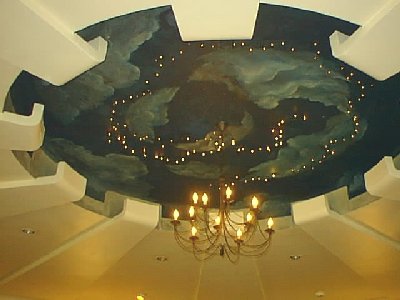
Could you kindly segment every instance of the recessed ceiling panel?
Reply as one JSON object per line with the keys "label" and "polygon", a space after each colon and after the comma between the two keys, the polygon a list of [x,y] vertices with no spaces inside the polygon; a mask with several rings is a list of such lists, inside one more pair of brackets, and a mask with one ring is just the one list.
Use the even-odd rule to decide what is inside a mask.
{"label": "recessed ceiling panel", "polygon": [[[396,155],[400,149],[397,137],[400,111],[398,103],[399,76],[383,82],[378,82],[333,58],[330,52],[329,37],[335,29],[350,35],[358,26],[319,14],[281,7],[260,5],[253,39],[249,40],[181,42],[173,12],[169,7],[138,12],[99,23],[78,33],[87,40],[100,35],[109,42],[106,61],[59,88],[25,73],[21,74],[11,90],[12,102],[17,113],[31,112],[33,102],[44,103],[46,132],[43,149],[55,161],[64,160],[81,174],[88,178],[87,195],[102,201],[107,190],[163,204],[164,214],[169,216],[175,206],[186,206],[193,191],[208,192],[211,196],[211,206],[217,206],[217,178],[224,177],[227,184],[233,185],[238,208],[244,207],[255,193],[263,201],[262,208],[264,215],[289,215],[291,201],[311,198],[347,184],[351,197],[364,191],[363,174],[380,160],[383,155]],[[226,124],[223,139],[215,128],[222,122]],[[220,152],[214,144],[218,138],[223,146]]]}

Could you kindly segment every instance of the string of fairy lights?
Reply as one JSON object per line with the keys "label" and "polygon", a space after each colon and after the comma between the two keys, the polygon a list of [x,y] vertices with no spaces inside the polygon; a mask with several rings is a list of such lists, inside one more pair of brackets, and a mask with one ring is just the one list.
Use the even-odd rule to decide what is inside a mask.
{"label": "string of fairy lights", "polygon": [[[218,47],[218,44],[201,42],[202,43],[187,43],[172,56],[159,55],[154,58],[155,70],[151,77],[143,79],[144,84],[147,88],[135,94],[131,94],[126,98],[113,100],[110,113],[108,129],[106,133],[106,143],[111,144],[117,144],[125,154],[135,156],[145,160],[156,160],[171,165],[180,165],[192,160],[197,160],[212,156],[223,150],[229,149],[237,154],[250,156],[255,155],[265,155],[265,159],[286,145],[285,133],[287,124],[295,122],[309,122],[310,116],[306,113],[296,113],[285,117],[278,121],[269,131],[272,143],[249,147],[232,138],[229,143],[223,142],[219,148],[206,151],[201,151],[194,149],[187,150],[176,148],[177,143],[196,143],[200,140],[186,135],[180,139],[164,138],[160,136],[151,137],[147,135],[142,136],[130,129],[127,123],[123,122],[119,116],[124,113],[131,104],[152,94],[152,83],[159,81],[165,69],[176,63],[184,56],[187,51],[184,47],[198,47],[209,51]],[[293,174],[308,170],[313,170],[337,153],[340,145],[351,142],[360,132],[360,118],[355,109],[355,102],[361,102],[366,96],[367,85],[357,77],[354,71],[341,65],[340,71],[349,83],[356,84],[359,90],[359,95],[354,99],[348,99],[346,112],[352,122],[352,132],[346,136],[338,136],[325,141],[320,150],[320,156],[310,157],[308,163],[291,169]],[[243,42],[232,42],[231,47],[243,49],[251,53],[258,49],[266,52],[270,49],[274,49],[296,53],[296,48],[292,46],[286,41],[273,41],[258,47],[254,47]],[[264,177],[235,174],[231,179],[245,183],[257,181],[267,182],[279,176],[279,170],[271,170],[270,174]],[[321,52],[318,42],[311,42],[314,49],[314,61],[319,64],[320,68],[325,70],[327,76],[333,75],[334,71],[323,65],[320,59]]]}

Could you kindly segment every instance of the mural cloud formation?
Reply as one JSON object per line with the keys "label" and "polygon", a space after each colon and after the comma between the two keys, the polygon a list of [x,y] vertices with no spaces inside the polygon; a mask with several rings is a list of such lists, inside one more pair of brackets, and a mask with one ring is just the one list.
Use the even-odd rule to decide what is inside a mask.
{"label": "mural cloud formation", "polygon": [[[46,111],[62,123],[66,125],[72,122],[81,112],[93,109],[101,105],[110,97],[114,94],[115,90],[128,87],[135,83],[140,78],[140,69],[129,61],[132,53],[137,50],[140,45],[152,38],[153,34],[159,29],[159,22],[158,15],[163,11],[159,10],[155,10],[148,12],[140,12],[124,18],[117,18],[101,24],[96,27],[96,33],[100,33],[108,41],[108,47],[105,61],[61,87],[53,86],[39,80],[35,81],[36,88],[42,101],[46,106]],[[91,30],[89,28],[84,30],[89,34]],[[130,28],[130,30],[125,30],[125,28]]]}

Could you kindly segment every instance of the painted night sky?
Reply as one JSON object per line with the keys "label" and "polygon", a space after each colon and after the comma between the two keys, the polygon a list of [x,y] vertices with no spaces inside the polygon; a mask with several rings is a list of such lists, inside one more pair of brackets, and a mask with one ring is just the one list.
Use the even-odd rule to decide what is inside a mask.
{"label": "painted night sky", "polygon": [[[100,35],[108,41],[108,52],[105,62],[88,71],[61,87],[53,86],[27,73],[22,73],[11,89],[12,104],[18,113],[29,113],[34,102],[44,103],[46,134],[43,149],[55,161],[64,160],[88,179],[87,194],[102,202],[106,190],[163,204],[165,214],[169,214],[173,206],[187,204],[193,191],[210,191],[215,197],[218,178],[222,175],[228,183],[234,183],[238,208],[244,206],[253,194],[259,195],[263,202],[263,212],[267,215],[289,215],[291,201],[303,200],[347,185],[351,196],[364,192],[363,174],[385,155],[397,155],[400,151],[400,108],[399,101],[400,79],[398,75],[383,82],[378,82],[332,57],[329,46],[329,35],[336,29],[348,34],[357,29],[355,25],[322,15],[288,8],[260,5],[254,37],[251,41],[211,41],[182,43],[171,8],[159,8],[126,15],[94,25],[78,33],[87,40]],[[223,151],[216,152],[214,144],[215,128],[220,121],[227,123]]]}

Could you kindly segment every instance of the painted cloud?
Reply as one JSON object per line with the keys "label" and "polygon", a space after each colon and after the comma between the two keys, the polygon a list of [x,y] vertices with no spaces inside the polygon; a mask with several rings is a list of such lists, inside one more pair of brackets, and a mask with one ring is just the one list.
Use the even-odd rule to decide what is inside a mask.
{"label": "painted cloud", "polygon": [[104,156],[99,156],[95,155],[83,147],[75,144],[67,140],[59,138],[55,138],[46,140],[45,147],[45,151],[50,157],[56,161],[65,160],[77,171],[88,179],[88,190],[90,194],[100,199],[104,197],[104,193],[108,190],[117,190],[125,194],[135,196],[146,196],[151,187],[140,178],[148,173],[147,166],[136,157],[117,154],[108,154]]}
{"label": "painted cloud", "polygon": [[[36,89],[41,99],[46,106],[46,112],[51,114],[55,118],[65,125],[71,123],[81,112],[96,108],[104,103],[109,97],[113,95],[116,89],[125,88],[130,86],[138,80],[140,76],[140,69],[129,61],[131,54],[142,44],[151,38],[154,33],[159,29],[159,23],[158,16],[162,10],[154,10],[147,12],[141,12],[122,18],[118,18],[96,25],[91,28],[86,29],[86,34],[90,35],[92,30],[102,35],[108,42],[108,48],[106,58],[104,62],[95,67],[60,87],[52,86],[45,82],[38,80],[36,82]],[[129,31],[124,29],[129,27]]]}
{"label": "painted cloud", "polygon": [[347,101],[350,93],[344,77],[332,71],[328,77],[325,69],[319,66],[324,62],[316,62],[313,58],[314,54],[307,52],[296,52],[292,55],[286,51],[269,50],[265,52],[261,50],[254,50],[251,55],[247,51],[238,49],[234,51],[224,50],[217,51],[199,58],[204,62],[192,75],[189,79],[199,81],[213,81],[225,83],[229,90],[248,94],[250,100],[257,104],[260,108],[269,109],[277,107],[280,101],[289,98],[302,98],[322,103],[328,106],[333,105],[345,113]]}
{"label": "painted cloud", "polygon": [[140,136],[148,136],[152,141],[154,138],[154,127],[164,125],[168,123],[167,109],[168,109],[167,104],[171,101],[178,90],[178,88],[164,88],[151,95],[146,96],[141,98],[136,102],[130,105],[126,114],[125,117],[127,124],[130,130],[133,131]]}

